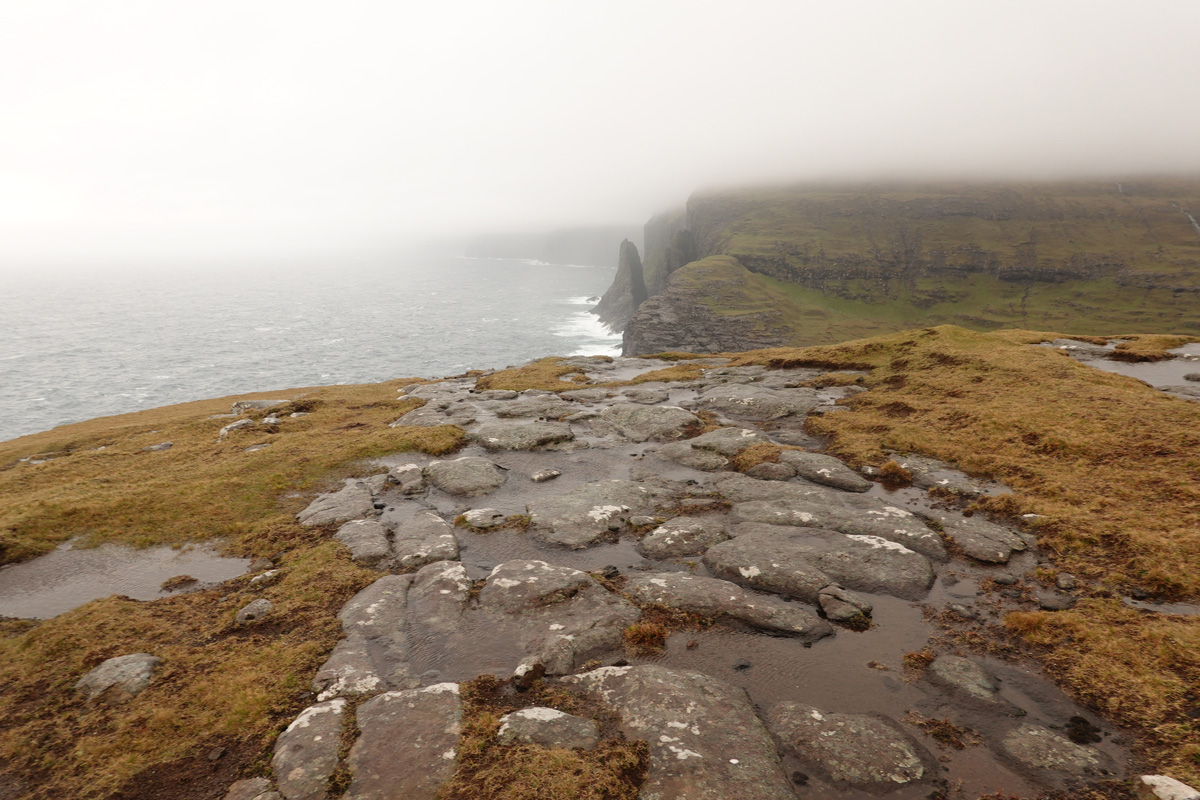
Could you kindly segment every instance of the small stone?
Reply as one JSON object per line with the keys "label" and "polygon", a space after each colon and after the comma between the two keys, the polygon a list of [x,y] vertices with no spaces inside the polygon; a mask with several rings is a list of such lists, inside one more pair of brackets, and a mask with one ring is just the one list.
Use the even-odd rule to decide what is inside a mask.
{"label": "small stone", "polygon": [[214,762],[223,757],[226,751],[226,748],[222,746],[218,746],[209,751],[207,758],[210,762]]}
{"label": "small stone", "polygon": [[1188,381],[1195,382],[1200,382],[1200,373],[1187,373],[1183,375],[1183,379]]}
{"label": "small stone", "polygon": [[548,481],[558,477],[561,475],[560,471],[552,469],[545,469],[534,473],[530,476],[532,481],[539,483]]}
{"label": "small stone", "polygon": [[423,469],[417,464],[409,463],[391,469],[387,475],[387,480],[398,485],[402,494],[409,495],[414,495],[425,491],[427,485],[425,479]]}
{"label": "small stone", "polygon": [[599,741],[599,729],[595,722],[546,707],[531,707],[504,715],[500,720],[501,724],[497,736],[498,743],[502,745],[521,743],[537,744],[542,746],[569,749],[594,750]]}
{"label": "small stone", "polygon": [[468,526],[479,529],[489,529],[497,527],[503,524],[506,518],[504,514],[493,508],[484,508],[469,511],[464,514],[464,519]]}
{"label": "small stone", "polygon": [[81,691],[88,702],[95,701],[111,705],[127,702],[143,691],[148,685],[154,671],[163,660],[147,653],[137,653],[108,659],[82,677],[75,685],[75,689]]}
{"label": "small stone", "polygon": [[[1146,800],[1200,800],[1200,792],[1190,786],[1170,777],[1162,775],[1144,775],[1139,778],[1139,795]],[[1196,380],[1200,380],[1200,373],[1192,373],[1197,376]]]}
{"label": "small stone", "polygon": [[233,432],[246,429],[255,426],[255,421],[248,419],[240,419],[220,429],[219,434],[219,438],[223,438]]}
{"label": "small stone", "polygon": [[739,659],[733,663],[732,668],[737,671],[745,671],[751,669],[753,666],[752,662],[746,659]]}
{"label": "small stone", "polygon": [[1065,591],[1073,591],[1077,586],[1077,578],[1072,574],[1063,572],[1058,574],[1055,582],[1058,589]]}
{"label": "small stone", "polygon": [[260,800],[268,793],[273,794],[270,782],[265,778],[258,777],[239,781],[232,784],[223,800]]}
{"label": "small stone", "polygon": [[240,610],[236,616],[236,623],[245,625],[259,620],[271,610],[272,606],[271,601],[261,598],[251,602]]}
{"label": "small stone", "polygon": [[288,401],[281,399],[270,399],[266,400],[248,400],[238,401],[232,404],[231,409],[231,413],[236,414],[240,414],[250,410],[259,410],[268,409],[283,404]]}
{"label": "small stone", "polygon": [[273,569],[257,575],[250,580],[250,585],[265,585],[273,582],[281,576],[281,570]]}
{"label": "small stone", "polygon": [[998,573],[990,579],[997,584],[1007,586],[1012,586],[1019,583],[1019,578],[1009,573]]}
{"label": "small stone", "polygon": [[658,521],[656,518],[646,515],[637,515],[630,517],[629,521],[630,525],[636,527],[646,527],[656,525]]}
{"label": "small stone", "polygon": [[148,446],[142,449],[145,452],[158,452],[165,451],[173,447],[173,442],[167,441],[159,444]]}
{"label": "small stone", "polygon": [[1024,724],[1004,737],[1000,744],[1007,754],[1025,766],[1037,769],[1054,770],[1074,775],[1093,773],[1101,766],[1100,753],[1093,748],[1075,744],[1046,728],[1030,724]]}
{"label": "small stone", "polygon": [[1041,609],[1049,611],[1058,611],[1067,610],[1073,607],[1076,603],[1076,598],[1070,595],[1061,594],[1056,592],[1044,591],[1037,593],[1036,599],[1038,604]]}
{"label": "small stone", "polygon": [[758,464],[751,468],[746,470],[745,474],[753,478],[764,480],[786,481],[790,479],[796,475],[795,470],[787,464],[779,463],[766,462]]}
{"label": "small stone", "polygon": [[274,563],[271,559],[263,557],[257,557],[251,561],[248,569],[252,572],[258,572],[274,568]]}

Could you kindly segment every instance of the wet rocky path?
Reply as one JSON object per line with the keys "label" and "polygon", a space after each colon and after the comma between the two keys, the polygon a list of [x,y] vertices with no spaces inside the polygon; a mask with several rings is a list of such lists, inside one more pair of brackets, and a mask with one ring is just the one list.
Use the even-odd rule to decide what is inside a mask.
{"label": "wet rocky path", "polygon": [[[487,673],[522,687],[537,678],[588,697],[620,716],[620,734],[649,742],[650,759],[641,798],[973,798],[996,791],[1020,795],[1123,776],[1127,755],[1118,732],[1072,702],[1027,663],[978,655],[941,636],[937,618],[949,614],[966,628],[991,625],[1016,602],[1066,607],[1072,602],[1069,580],[1049,593],[1032,579],[1040,559],[1032,536],[1018,529],[961,513],[953,499],[934,504],[927,489],[960,499],[1000,491],[926,458],[896,456],[913,477],[912,488],[891,489],[823,454],[802,427],[809,414],[837,413],[837,400],[861,388],[809,388],[818,371],[730,368],[711,358],[697,381],[550,392],[476,391],[474,377],[410,386],[405,391],[429,402],[397,425],[460,425],[474,442],[452,458],[397,456],[381,460],[379,474],[318,498],[299,516],[302,524],[327,527],[357,560],[381,574],[340,612],[345,636],[313,681],[314,703],[279,737],[272,775],[231,786],[228,798],[324,798],[336,773],[347,798],[432,798],[457,767],[464,709],[459,684]],[[590,749],[611,733],[555,710],[532,707],[500,727],[501,740]],[[578,360],[591,383],[624,380],[670,364],[643,359]],[[636,647],[637,635],[662,633],[663,646]],[[765,443],[772,456],[753,464]]]}

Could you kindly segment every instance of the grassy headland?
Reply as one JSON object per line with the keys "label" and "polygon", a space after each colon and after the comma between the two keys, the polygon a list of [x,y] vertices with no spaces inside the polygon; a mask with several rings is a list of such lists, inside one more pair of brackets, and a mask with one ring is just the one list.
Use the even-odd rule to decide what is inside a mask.
{"label": "grassy headland", "polygon": [[[1172,333],[1200,328],[1200,237],[1184,212],[1200,210],[1200,180],[1159,179],[1134,181],[1014,184],[815,185],[700,193],[689,199],[687,221],[700,259],[674,272],[670,280],[719,315],[759,315],[785,342],[798,346],[833,343],[921,326],[950,324],[982,331],[1011,327],[1083,334],[1100,330]],[[658,285],[656,253],[646,254],[647,283]]]}

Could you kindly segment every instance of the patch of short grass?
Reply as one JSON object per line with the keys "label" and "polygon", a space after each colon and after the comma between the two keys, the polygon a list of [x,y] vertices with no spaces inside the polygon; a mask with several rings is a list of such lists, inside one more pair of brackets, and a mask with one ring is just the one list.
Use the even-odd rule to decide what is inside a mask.
{"label": "patch of short grass", "polygon": [[[231,548],[248,555],[270,555],[246,534],[252,521],[302,508],[310,493],[341,478],[363,473],[363,461],[391,452],[415,450],[443,456],[463,445],[467,436],[455,426],[390,428],[389,423],[425,402],[414,398],[397,398],[397,389],[412,381],[399,380],[376,384],[305,389],[296,401],[311,410],[301,418],[284,417],[277,425],[259,425],[218,438],[220,429],[234,420],[210,416],[229,412],[232,401],[263,395],[238,396],[167,407],[80,423],[0,444],[0,563],[20,561],[47,552],[61,542],[78,537],[86,544],[116,542],[140,546],[181,543],[224,537]],[[41,453],[56,454],[42,463],[21,462],[22,458]],[[168,451],[146,452],[145,447],[169,441],[174,443]],[[271,398],[296,394],[298,390],[264,393]],[[272,412],[268,410],[248,414],[259,421]],[[245,452],[249,446],[270,445],[255,452]]]}
{"label": "patch of short grass", "polygon": [[562,358],[550,357],[538,360],[522,366],[504,369],[478,378],[475,387],[477,391],[496,390],[526,391],[530,390],[567,391],[581,388],[581,384],[588,382],[583,372],[578,366],[566,363]]}
{"label": "patch of short grass", "polygon": [[[115,597],[95,601],[0,642],[0,760],[5,772],[25,781],[28,800],[107,797],[124,787],[136,794],[144,771],[162,772],[183,759],[203,759],[214,746],[255,754],[269,746],[276,733],[310,701],[308,682],[341,634],[336,613],[348,598],[375,578],[374,574],[353,564],[340,546],[326,540],[324,532],[303,529],[286,519],[274,523],[289,529],[291,551],[280,559],[281,579],[269,586],[250,586],[249,575],[210,589],[146,603]],[[148,689],[130,702],[113,707],[84,704],[72,687],[81,676],[107,658],[144,651],[164,659]],[[258,597],[270,599],[274,608],[258,623],[243,628],[233,622],[237,610]],[[212,786],[212,796],[220,797],[226,787]]]}

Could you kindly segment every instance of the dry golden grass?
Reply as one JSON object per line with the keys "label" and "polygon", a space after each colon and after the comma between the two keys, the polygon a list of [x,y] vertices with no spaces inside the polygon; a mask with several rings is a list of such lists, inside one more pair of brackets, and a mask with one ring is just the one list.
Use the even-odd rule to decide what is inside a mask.
{"label": "dry golden grass", "polygon": [[[306,492],[361,471],[360,462],[392,451],[417,450],[434,454],[450,453],[465,442],[465,433],[453,426],[389,428],[387,424],[424,403],[414,398],[397,399],[397,389],[411,381],[399,380],[377,384],[303,389],[303,405],[312,409],[305,418],[285,418],[276,426],[259,425],[218,439],[218,431],[232,419],[209,419],[210,415],[227,413],[234,399],[290,396],[298,390],[202,401],[75,424],[0,444],[0,563],[19,561],[44,553],[65,540],[82,536],[87,544],[113,541],[136,545],[172,544],[224,537],[230,547],[245,554],[268,555],[258,540],[245,536],[252,522],[283,510],[296,511],[308,500],[283,495]],[[42,464],[22,463],[18,460],[39,453],[59,454]],[[143,448],[166,441],[175,445],[164,452],[143,452]],[[246,453],[247,446],[269,443],[267,449]],[[272,412],[255,411],[249,415],[260,420]]]}
{"label": "dry golden grass", "polygon": [[784,448],[769,442],[759,442],[748,447],[730,458],[730,465],[737,471],[744,472],[762,463],[777,463]]}
{"label": "dry golden grass", "polygon": [[1176,348],[1197,340],[1194,336],[1154,334],[1156,335],[1131,335],[1116,337],[1130,340],[1117,345],[1112,357],[1120,360],[1133,361],[1157,361],[1169,358],[1168,350]]}
{"label": "dry golden grass", "polygon": [[[1112,596],[1136,585],[1164,597],[1196,597],[1200,587],[1200,404],[1173,399],[1135,380],[1090,368],[1059,352],[1025,344],[1057,338],[1058,334],[1014,331],[986,334],[945,326],[825,347],[765,350],[739,355],[734,363],[867,369],[869,391],[850,398],[845,412],[810,419],[809,431],[831,437],[830,451],[856,464],[882,464],[892,451],[920,453],[956,464],[970,474],[1002,481],[1015,491],[983,505],[1008,515],[1043,514],[1033,529],[1057,568],[1083,577],[1095,595],[1070,612],[1031,612],[1012,616],[1009,625],[1038,648],[1048,669],[1079,699],[1140,730],[1150,763],[1194,784],[1200,779],[1200,727],[1182,713],[1200,679],[1200,618],[1172,616],[1142,617]],[[1141,337],[1147,349],[1177,347],[1181,337]]]}
{"label": "dry golden grass", "polygon": [[702,377],[706,368],[700,365],[686,363],[644,373],[624,383],[630,385],[661,381],[666,382],[677,382],[694,380]]}
{"label": "dry golden grass", "polygon": [[[563,359],[556,357],[550,357],[538,360],[522,366],[501,370],[477,379],[475,388],[479,391],[490,390],[502,390],[521,391],[532,390],[565,391],[581,388],[581,384],[587,381],[579,367],[563,363]],[[574,380],[561,380],[568,376],[574,376]]]}
{"label": "dry golden grass", "polygon": [[[232,420],[208,418],[227,411],[234,399],[290,397],[298,390],[191,403],[72,425],[0,444],[0,554],[6,562],[32,557],[67,539],[81,537],[84,543],[177,544],[220,537],[227,551],[243,555],[281,556],[278,582],[251,588],[247,576],[208,590],[145,603],[113,598],[95,601],[47,622],[4,624],[0,653],[0,772],[21,777],[31,798],[105,798],[120,789],[138,797],[200,763],[215,745],[227,748],[223,769],[235,772],[256,756],[308,700],[308,681],[341,634],[336,612],[375,575],[353,564],[325,530],[300,528],[294,517],[315,491],[346,476],[371,471],[363,460],[404,449],[443,454],[462,446],[466,435],[458,428],[387,427],[389,423],[424,401],[396,396],[403,382],[309,389],[282,411],[305,410],[309,415],[216,438],[220,428]],[[152,685],[132,703],[114,708],[84,706],[73,691],[75,680],[108,657],[146,651],[164,659]],[[264,621],[242,629],[234,624],[235,611],[260,596],[275,604]],[[205,780],[225,780],[208,788],[219,797],[232,778],[218,770]],[[41,465],[19,461],[39,452],[56,455]],[[173,441],[170,451],[143,452],[144,446]],[[244,448],[262,442],[271,447],[249,454]]]}
{"label": "dry golden grass", "polygon": [[[307,703],[308,682],[341,633],[336,613],[346,600],[375,577],[351,562],[340,546],[322,540],[327,535],[282,519],[274,523],[287,530],[294,550],[281,560],[282,579],[267,587],[251,587],[247,576],[209,590],[144,604],[116,597],[95,601],[14,637],[0,639],[0,678],[6,690],[0,695],[0,764],[28,784],[27,798],[100,798],[141,783],[140,774],[184,759],[201,758],[216,745],[255,754],[270,744],[276,732]],[[83,704],[72,687],[82,675],[108,657],[146,651],[164,659],[150,686],[131,703],[113,708]],[[267,597],[275,606],[260,623],[241,629],[232,620],[237,610],[256,597]],[[213,787],[214,797],[224,788]]]}

